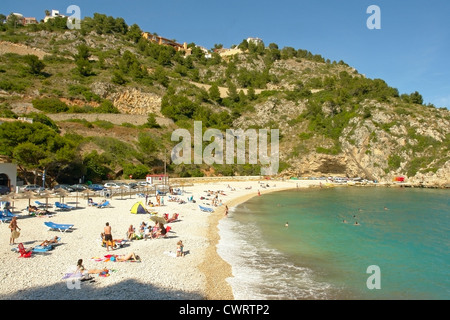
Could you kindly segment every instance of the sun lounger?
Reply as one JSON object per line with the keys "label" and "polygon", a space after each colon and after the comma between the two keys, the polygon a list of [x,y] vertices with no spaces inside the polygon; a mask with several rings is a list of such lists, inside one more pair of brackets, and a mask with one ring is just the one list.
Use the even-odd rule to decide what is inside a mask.
{"label": "sun lounger", "polygon": [[105,202],[97,205],[97,208],[104,208],[110,206],[110,202],[108,201]]}
{"label": "sun lounger", "polygon": [[40,202],[41,201],[35,201],[35,204],[39,207],[45,208],[49,208],[53,207],[53,204],[48,203],[48,204]]}
{"label": "sun lounger", "polygon": [[200,210],[204,212],[208,212],[211,213],[215,211],[211,208],[210,208],[203,206],[199,205]]}
{"label": "sun lounger", "polygon": [[52,245],[48,245],[46,246],[36,246],[31,250],[35,253],[44,253],[49,251],[53,249],[53,246]]}
{"label": "sun lounger", "polygon": [[1,211],[0,210],[0,215],[4,217],[10,218],[15,217],[16,217],[18,216],[11,213],[13,212],[9,211],[11,210],[5,209]]}
{"label": "sun lounger", "polygon": [[44,225],[48,227],[51,230],[56,230],[61,232],[65,232],[73,227],[73,224],[59,224],[51,222],[44,222]]}
{"label": "sun lounger", "polygon": [[6,223],[12,220],[12,218],[10,217],[6,217],[2,215],[0,216],[0,220],[2,223]]}
{"label": "sun lounger", "polygon": [[55,202],[55,205],[57,209],[64,211],[69,211],[75,208],[75,207],[70,206],[66,204],[58,202]]}
{"label": "sun lounger", "polygon": [[11,218],[15,216],[9,212],[9,210],[4,209],[6,210],[0,210],[0,220],[3,224],[4,223],[11,221],[13,219]]}

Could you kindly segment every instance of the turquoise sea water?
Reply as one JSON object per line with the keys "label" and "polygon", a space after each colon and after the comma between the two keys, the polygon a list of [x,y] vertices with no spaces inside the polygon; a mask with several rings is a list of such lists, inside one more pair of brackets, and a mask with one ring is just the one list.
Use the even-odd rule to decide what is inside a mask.
{"label": "turquoise sea water", "polygon": [[[222,219],[219,224],[221,239],[218,246],[218,253],[232,266],[233,278],[228,279],[236,299],[450,299],[450,288],[449,271],[450,192],[446,190],[427,189],[335,187],[324,189],[305,189],[277,192],[253,198],[231,210],[228,218]],[[367,280],[375,273],[367,267],[378,265],[380,289],[368,289]],[[354,225],[356,220],[360,225]]]}

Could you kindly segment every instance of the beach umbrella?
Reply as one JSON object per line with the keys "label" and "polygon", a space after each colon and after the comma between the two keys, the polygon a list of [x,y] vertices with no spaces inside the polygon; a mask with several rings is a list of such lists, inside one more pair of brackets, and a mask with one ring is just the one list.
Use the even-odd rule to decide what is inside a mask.
{"label": "beach umbrella", "polygon": [[48,199],[51,195],[51,193],[47,190],[46,190],[40,194],[40,196],[46,199],[46,205],[45,209],[49,208],[48,207]]}
{"label": "beach umbrella", "polygon": [[128,188],[123,185],[122,185],[118,188],[120,188],[121,195],[121,199],[123,199],[123,191],[127,189]]}
{"label": "beach umbrella", "polygon": [[15,199],[19,199],[20,197],[20,195],[19,194],[15,192],[12,192],[7,195],[12,201],[12,205],[11,208],[14,208],[14,201]]}
{"label": "beach umbrella", "polygon": [[79,192],[77,187],[76,192],[76,197],[75,206],[77,209],[78,199],[78,192]]}
{"label": "beach umbrella", "polygon": [[0,199],[0,204],[1,202],[0,209],[1,210],[2,210],[4,205],[5,210],[6,209],[6,205],[7,203],[11,203],[12,199],[12,198],[6,195],[3,195]]}
{"label": "beach umbrella", "polygon": [[62,203],[64,203],[64,197],[66,197],[69,193],[65,190],[61,188],[59,189],[55,192],[58,196],[59,194],[60,200],[60,202],[62,197]]}
{"label": "beach umbrella", "polygon": [[150,219],[151,220],[158,223],[163,225],[167,223],[167,222],[163,217],[159,216],[151,216]]}
{"label": "beach umbrella", "polygon": [[8,195],[4,195],[0,197],[0,201],[11,202],[12,200],[12,198]]}
{"label": "beach umbrella", "polygon": [[[89,202],[89,197],[91,193],[90,189],[86,188],[88,189],[83,190],[82,193],[88,200]],[[93,194],[95,195],[95,191]]]}
{"label": "beach umbrella", "polygon": [[29,191],[25,191],[24,193],[23,191],[22,197],[23,199],[27,199],[29,200],[28,205],[29,207],[31,203],[31,201],[32,198],[36,198],[36,196],[33,192]]}
{"label": "beach umbrella", "polygon": [[113,197],[113,193],[114,187],[110,186],[112,187],[108,187],[105,189],[109,190],[109,194],[111,198]]}

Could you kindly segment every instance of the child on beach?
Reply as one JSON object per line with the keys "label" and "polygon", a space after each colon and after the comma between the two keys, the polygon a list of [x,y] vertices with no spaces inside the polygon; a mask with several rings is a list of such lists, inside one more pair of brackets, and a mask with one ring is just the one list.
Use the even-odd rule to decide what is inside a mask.
{"label": "child on beach", "polygon": [[[11,221],[9,225],[9,229],[11,230],[10,243],[10,244],[14,245],[15,243],[15,239],[19,237],[20,233],[19,232],[22,229],[18,227],[17,222],[17,217],[14,216]],[[16,230],[20,230],[18,231]]]}
{"label": "child on beach", "polygon": [[178,240],[177,247],[177,252],[176,256],[178,257],[183,256],[184,258],[184,254],[183,250],[184,246],[181,240],[179,242]]}

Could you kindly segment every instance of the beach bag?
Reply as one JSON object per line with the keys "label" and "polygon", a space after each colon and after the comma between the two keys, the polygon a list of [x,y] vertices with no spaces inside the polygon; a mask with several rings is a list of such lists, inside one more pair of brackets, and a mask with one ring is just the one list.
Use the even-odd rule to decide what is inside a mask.
{"label": "beach bag", "polygon": [[11,236],[13,239],[17,239],[20,235],[20,232],[16,231],[13,231],[11,235]]}

